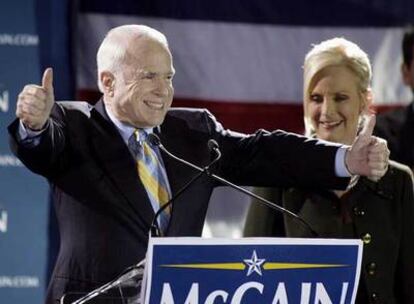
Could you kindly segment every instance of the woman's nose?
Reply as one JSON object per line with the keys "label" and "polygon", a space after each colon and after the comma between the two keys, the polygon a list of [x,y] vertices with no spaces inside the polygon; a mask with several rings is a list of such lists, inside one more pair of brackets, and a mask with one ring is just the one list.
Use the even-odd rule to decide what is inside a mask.
{"label": "woman's nose", "polygon": [[335,110],[335,103],[328,97],[324,97],[324,99],[321,106],[321,113],[324,115],[328,116],[332,114]]}

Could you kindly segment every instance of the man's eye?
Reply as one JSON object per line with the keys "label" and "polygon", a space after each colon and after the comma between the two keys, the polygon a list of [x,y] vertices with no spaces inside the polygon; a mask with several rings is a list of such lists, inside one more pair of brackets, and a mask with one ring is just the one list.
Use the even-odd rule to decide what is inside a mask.
{"label": "man's eye", "polygon": [[153,79],[157,76],[155,74],[151,73],[146,73],[148,74],[144,74],[142,78],[145,79]]}

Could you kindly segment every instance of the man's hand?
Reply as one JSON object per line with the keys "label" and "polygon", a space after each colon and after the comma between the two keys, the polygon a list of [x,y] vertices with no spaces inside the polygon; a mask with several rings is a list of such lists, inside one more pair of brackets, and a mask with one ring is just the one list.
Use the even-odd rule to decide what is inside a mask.
{"label": "man's hand", "polygon": [[51,68],[47,68],[43,75],[41,86],[30,84],[25,86],[18,96],[16,111],[16,115],[22,122],[26,126],[33,130],[39,130],[43,128],[47,121],[54,103],[53,75],[53,71]]}
{"label": "man's hand", "polygon": [[385,140],[371,135],[375,125],[375,115],[370,115],[367,123],[355,140],[353,144],[347,152],[345,156],[345,163],[351,174],[361,175],[365,176],[374,181],[378,181],[386,172],[388,168],[389,155],[390,153]]}

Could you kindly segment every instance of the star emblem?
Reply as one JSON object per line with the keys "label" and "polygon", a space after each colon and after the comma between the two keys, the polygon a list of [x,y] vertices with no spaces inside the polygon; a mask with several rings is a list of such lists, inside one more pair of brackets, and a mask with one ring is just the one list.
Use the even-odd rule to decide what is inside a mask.
{"label": "star emblem", "polygon": [[246,265],[248,266],[247,275],[248,276],[249,276],[254,272],[255,272],[261,276],[262,276],[262,268],[261,270],[262,265],[265,261],[265,259],[259,259],[255,250],[254,249],[251,259],[245,259],[243,260]]}

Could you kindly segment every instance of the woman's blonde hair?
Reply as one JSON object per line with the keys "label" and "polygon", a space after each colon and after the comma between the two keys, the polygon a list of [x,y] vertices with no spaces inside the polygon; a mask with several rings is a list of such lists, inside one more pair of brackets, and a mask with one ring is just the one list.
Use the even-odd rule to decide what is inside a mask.
{"label": "woman's blonde hair", "polygon": [[333,66],[341,66],[349,68],[354,73],[358,80],[358,90],[362,93],[370,93],[370,86],[372,75],[371,65],[367,54],[356,44],[344,38],[333,38],[322,42],[313,46],[311,50],[306,55],[304,63],[304,85],[303,90],[305,131],[306,130],[306,135],[311,136],[313,132],[308,116],[306,106],[306,102],[308,99],[311,92],[315,76],[325,68]]}

